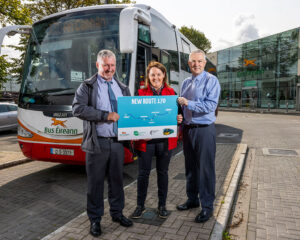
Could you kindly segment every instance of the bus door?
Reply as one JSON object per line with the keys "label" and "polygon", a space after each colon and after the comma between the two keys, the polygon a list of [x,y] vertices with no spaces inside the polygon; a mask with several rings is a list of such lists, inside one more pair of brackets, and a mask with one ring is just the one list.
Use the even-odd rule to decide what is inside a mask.
{"label": "bus door", "polygon": [[135,95],[137,95],[138,91],[138,89],[142,88],[145,86],[145,82],[146,70],[150,60],[150,48],[141,44],[138,44],[137,50],[136,67],[135,86]]}

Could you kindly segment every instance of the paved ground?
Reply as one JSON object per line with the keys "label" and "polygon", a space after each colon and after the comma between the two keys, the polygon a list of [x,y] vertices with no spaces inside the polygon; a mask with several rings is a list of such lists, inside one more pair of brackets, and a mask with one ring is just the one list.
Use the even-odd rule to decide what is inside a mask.
{"label": "paved ground", "polygon": [[[184,170],[184,160],[182,152],[172,158],[169,171],[169,190],[167,204],[167,209],[171,210],[171,215],[164,221],[159,220],[156,216],[155,210],[157,207],[156,171],[152,171],[150,178],[148,193],[146,204],[147,210],[143,217],[143,224],[139,219],[135,222],[133,227],[129,228],[125,228],[116,223],[112,222],[108,212],[109,207],[107,201],[105,204],[105,214],[101,223],[103,233],[99,239],[136,239],[140,240],[145,239],[209,239],[212,230],[215,224],[217,214],[223,202],[224,196],[237,163],[237,158],[234,162],[232,161],[237,145],[235,144],[217,144],[216,172],[217,174],[216,196],[214,217],[204,224],[198,224],[194,222],[194,218],[198,213],[200,209],[194,209],[190,211],[182,212],[176,211],[176,205],[182,203],[186,200]],[[89,234],[89,221],[85,213],[84,213],[68,224],[54,233],[43,239],[93,239]],[[125,215],[130,215],[136,207],[136,182],[126,188],[125,192],[126,196],[126,206],[124,212]]]}
{"label": "paved ground", "polygon": [[[300,116],[244,113],[221,112],[219,120],[222,124],[229,125],[238,129],[243,129],[242,143],[247,143],[249,150],[244,172],[240,184],[238,194],[232,216],[232,220],[228,225],[228,231],[232,235],[231,239],[250,240],[275,239],[300,239],[300,137]],[[268,155],[263,153],[263,148],[287,149],[294,150],[298,155],[293,156],[289,155],[284,156]]]}
{"label": "paved ground", "polygon": [[[227,133],[227,137],[217,139],[224,144],[218,144],[218,149],[227,146],[232,146],[231,142],[247,143],[249,149],[231,220],[228,225],[228,231],[232,239],[300,239],[300,139],[300,118],[296,115],[289,115],[227,112],[219,111],[218,123],[219,133]],[[214,219],[205,224],[200,225],[193,222],[194,217],[197,213],[197,209],[184,213],[175,211],[175,206],[184,199],[185,195],[184,191],[185,187],[184,181],[173,177],[183,173],[183,161],[182,156],[178,155],[172,161],[170,173],[170,193],[168,199],[168,208],[173,211],[169,218],[159,226],[139,223],[135,223],[135,227],[128,229],[123,228],[112,222],[108,216],[107,211],[103,223],[103,232],[102,239],[208,239]],[[88,234],[89,223],[85,214],[83,214],[53,234],[44,239],[92,239]],[[156,209],[156,175],[154,171],[151,175],[151,187],[147,204],[150,216],[151,209]],[[127,202],[125,211],[127,215],[134,209],[136,183],[126,188],[126,196]],[[263,152],[263,148],[272,148],[286,150],[294,150],[295,156],[289,155],[284,156],[268,155]],[[218,200],[216,204],[216,210],[222,201],[219,197],[221,192],[218,192]],[[226,153],[222,150],[218,150],[218,158]],[[219,185],[219,191],[224,190],[223,185]],[[285,154],[290,152],[280,152]]]}
{"label": "paved ground", "polygon": [[[7,168],[1,170],[0,185],[0,207],[5,210],[0,211],[0,233],[1,239],[39,239],[61,226],[65,224],[66,219],[78,214],[78,209],[82,209],[85,201],[85,186],[81,184],[79,186],[69,181],[69,171],[63,171],[67,166],[53,163],[33,162],[18,166]],[[164,222],[156,216],[157,199],[156,180],[155,171],[151,176],[151,186],[149,190],[147,211],[142,222],[137,221],[134,228],[129,229],[121,228],[116,224],[112,223],[107,214],[103,222],[104,238],[109,239],[151,239],[208,239],[215,225],[216,218],[204,224],[194,224],[194,218],[199,210],[194,210],[179,214],[175,209],[176,205],[185,201],[184,156],[179,153],[174,157],[170,166],[170,189],[168,199],[168,209],[172,211],[171,216]],[[230,137],[222,136],[218,137],[216,166],[217,176],[217,199],[215,203],[215,217],[219,214],[220,207],[224,208],[224,196],[227,190],[239,159],[233,156],[243,133],[240,129],[218,124],[217,129],[218,134],[234,133],[235,135]],[[62,229],[46,238],[55,239],[89,239],[88,228],[89,223],[84,212],[81,216]],[[21,157],[19,149],[11,148],[9,152],[0,151],[0,167],[6,166],[6,162],[18,162],[17,158]],[[135,207],[136,191],[136,184],[132,184],[126,188],[126,197],[127,201],[125,213],[129,215]],[[84,178],[84,171],[75,169],[73,179]],[[85,222],[79,226],[73,224],[79,221]],[[8,136],[9,140],[15,142],[12,136]],[[145,229],[146,233],[139,229]]]}
{"label": "paved ground", "polygon": [[[0,169],[0,240],[7,239],[13,240],[18,239],[30,240],[33,239],[40,239],[47,235],[85,211],[86,205],[86,175],[84,166],[76,166],[45,162],[33,161],[28,163],[2,169]],[[137,162],[124,166],[124,182],[127,186],[137,178]],[[105,198],[107,192],[105,190]]]}

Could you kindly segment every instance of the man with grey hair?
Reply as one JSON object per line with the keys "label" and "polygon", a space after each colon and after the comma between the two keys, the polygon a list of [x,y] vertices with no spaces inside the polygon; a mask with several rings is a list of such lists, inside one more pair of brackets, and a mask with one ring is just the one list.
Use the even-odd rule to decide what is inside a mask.
{"label": "man with grey hair", "polygon": [[73,103],[73,115],[83,120],[83,131],[82,150],[86,152],[86,168],[88,184],[87,197],[87,214],[91,222],[90,229],[90,234],[97,237],[101,235],[101,229],[100,222],[104,212],[104,203],[103,199],[104,183],[105,176],[107,177],[108,185],[108,199],[110,207],[110,214],[113,221],[118,222],[123,226],[128,227],[133,225],[132,221],[125,217],[122,212],[124,207],[123,174],[124,151],[123,144],[117,140],[117,122],[119,118],[117,111],[117,98],[123,96],[130,96],[129,88],[118,80],[114,78],[116,67],[116,58],[113,52],[109,50],[103,50],[98,53],[96,65],[98,73],[83,82],[76,91]]}
{"label": "man with grey hair", "polygon": [[181,90],[181,97],[178,98],[178,103],[182,106],[184,119],[183,124],[183,147],[185,159],[186,181],[186,187],[187,201],[176,208],[181,211],[199,207],[199,198],[201,203],[201,212],[196,216],[195,221],[199,223],[207,221],[213,214],[213,205],[215,197],[215,164],[216,142],[216,132],[214,124],[216,119],[215,112],[218,105],[218,101],[220,92],[220,86],[217,78],[204,70],[206,63],[205,53],[201,50],[196,50],[190,53],[188,64],[192,73],[192,77],[188,78],[183,82]]}

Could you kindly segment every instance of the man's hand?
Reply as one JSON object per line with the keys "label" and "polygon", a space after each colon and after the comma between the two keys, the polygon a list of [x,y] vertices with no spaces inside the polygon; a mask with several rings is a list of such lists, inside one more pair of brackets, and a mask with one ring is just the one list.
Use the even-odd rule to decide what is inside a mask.
{"label": "man's hand", "polygon": [[182,97],[178,97],[177,102],[178,100],[178,103],[182,106],[187,106],[188,104],[188,100],[186,98]]}
{"label": "man's hand", "polygon": [[118,113],[114,112],[110,112],[108,115],[107,120],[109,121],[113,121],[114,122],[118,121],[120,117]]}
{"label": "man's hand", "polygon": [[177,117],[177,124],[181,124],[183,120],[183,118],[182,114],[178,114]]}

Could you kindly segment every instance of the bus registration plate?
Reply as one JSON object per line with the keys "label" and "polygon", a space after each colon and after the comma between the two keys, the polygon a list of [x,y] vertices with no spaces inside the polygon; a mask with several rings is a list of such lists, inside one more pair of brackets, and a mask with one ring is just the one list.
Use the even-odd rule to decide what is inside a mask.
{"label": "bus registration plate", "polygon": [[63,155],[74,156],[74,149],[64,149],[54,148],[50,148],[50,153],[56,155]]}

